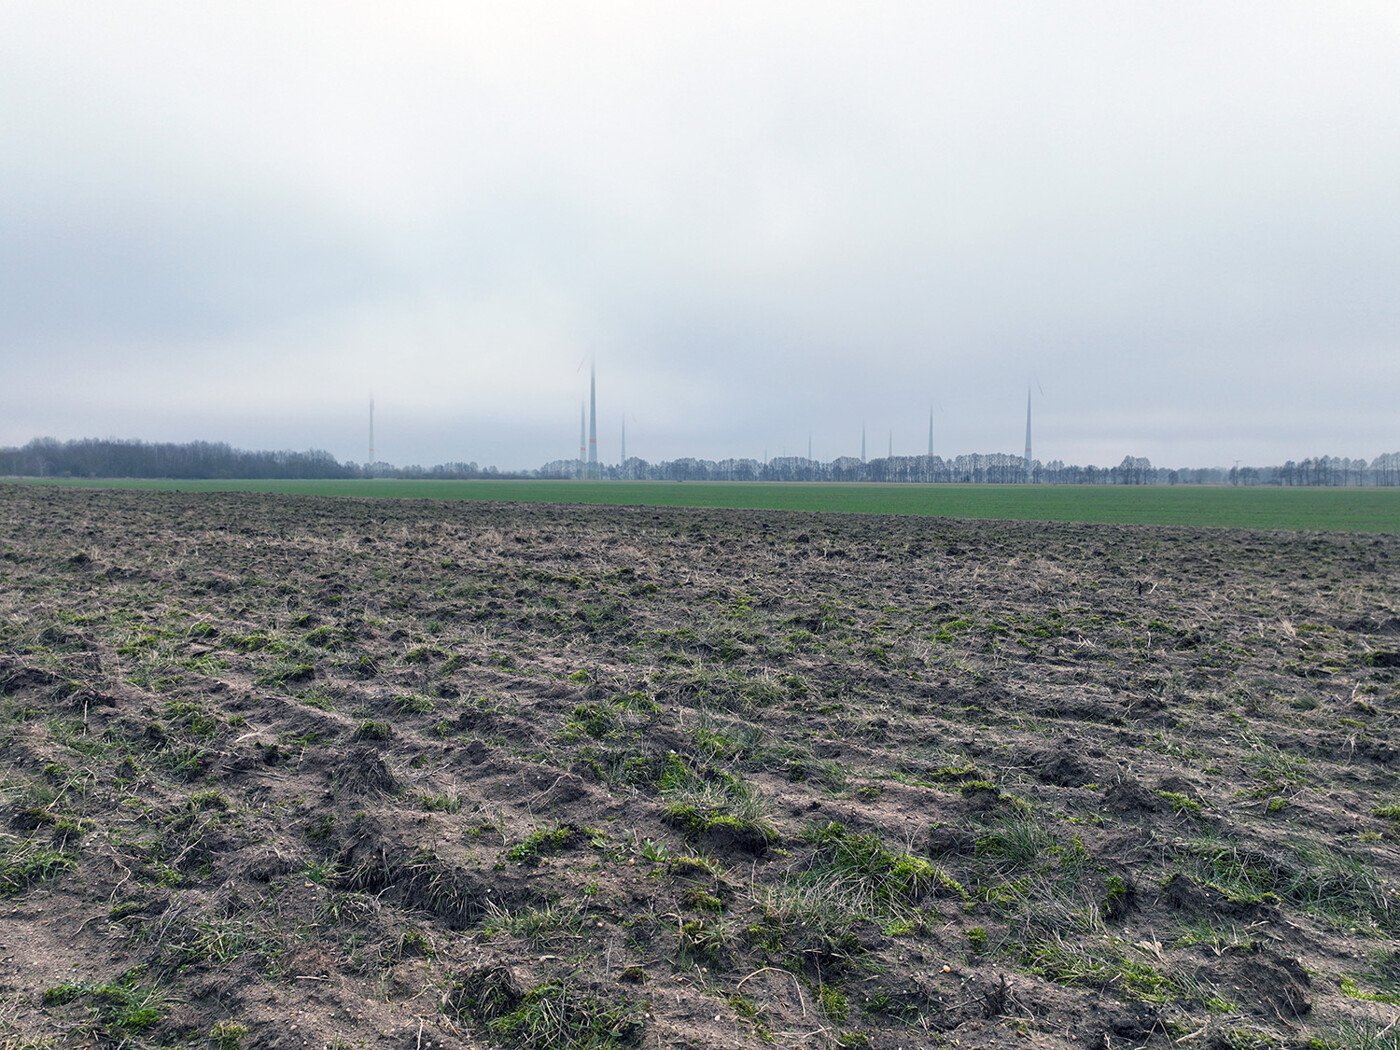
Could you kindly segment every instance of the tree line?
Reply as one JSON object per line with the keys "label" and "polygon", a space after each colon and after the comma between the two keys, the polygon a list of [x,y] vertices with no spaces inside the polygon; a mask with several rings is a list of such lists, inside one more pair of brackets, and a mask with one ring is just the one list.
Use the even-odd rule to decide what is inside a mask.
{"label": "tree line", "polygon": [[358,476],[358,469],[338,462],[329,452],[315,450],[303,452],[239,450],[222,443],[196,442],[182,444],[86,439],[61,442],[41,437],[20,448],[0,448],[0,475],[37,477],[189,479],[285,479],[346,478]]}
{"label": "tree line", "polygon": [[535,470],[509,472],[460,461],[432,466],[341,463],[326,451],[246,451],[222,443],[196,442],[184,444],[88,439],[61,442],[41,437],[20,448],[0,448],[0,476],[27,477],[201,479],[506,478],[579,478],[591,475],[602,479],[677,481],[811,481],[931,483],[1298,486],[1355,487],[1400,486],[1400,452],[1383,454],[1371,460],[1324,456],[1265,467],[1159,468],[1143,457],[1126,456],[1116,467],[1102,467],[1038,461],[1007,453],[936,456],[899,456],[871,459],[840,457],[825,463],[804,457],[710,459],[683,458],[655,463],[633,457],[620,464],[594,466],[577,459],[556,460]]}
{"label": "tree line", "polygon": [[[1387,452],[1371,461],[1326,456],[1267,467],[1155,468],[1146,457],[1126,456],[1118,465],[1109,467],[1088,466],[1033,460],[1028,470],[1025,457],[1006,453],[961,455],[950,458],[922,455],[879,458],[863,461],[854,457],[840,457],[827,463],[803,457],[780,457],[764,461],[753,459],[701,460],[685,458],[653,464],[634,457],[622,464],[599,467],[597,477],[613,480],[720,481],[794,481],[1114,485],[1354,486],[1400,486],[1400,454]],[[539,469],[534,476],[554,478],[585,477],[589,467],[578,460],[556,460]]]}

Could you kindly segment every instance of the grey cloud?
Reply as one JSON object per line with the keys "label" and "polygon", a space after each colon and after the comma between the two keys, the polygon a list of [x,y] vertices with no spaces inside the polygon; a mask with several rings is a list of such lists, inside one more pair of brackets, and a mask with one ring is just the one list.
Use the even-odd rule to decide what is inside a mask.
{"label": "grey cloud", "polygon": [[237,195],[212,193],[199,200],[160,199],[160,187],[153,187],[151,200],[55,204],[0,215],[0,335],[12,340],[52,337],[147,338],[163,342],[176,337],[198,338],[273,327],[295,317],[342,307],[364,295],[383,294],[396,278],[391,265],[351,229],[282,202],[238,199]]}
{"label": "grey cloud", "polygon": [[[75,3],[85,22],[31,11],[0,46],[0,129],[19,146],[0,158],[0,335],[8,351],[3,441],[99,434],[317,446],[360,459],[367,394],[380,394],[384,451],[405,463],[468,459],[521,468],[572,454],[584,355],[597,354],[604,434],[629,417],[629,451],[649,458],[790,452],[857,453],[862,422],[872,447],[922,452],[931,405],[938,452],[1019,451],[1026,383],[1038,383],[1037,454],[1100,463],[1134,453],[1177,465],[1309,455],[1400,446],[1393,423],[1400,248],[1397,29],[1384,4],[1321,13],[1307,6],[883,5],[855,17],[843,4],[762,4],[608,8],[426,6],[393,18],[371,6],[252,7],[236,27],[191,7],[143,16]],[[247,362],[236,382],[199,362],[222,356]]]}

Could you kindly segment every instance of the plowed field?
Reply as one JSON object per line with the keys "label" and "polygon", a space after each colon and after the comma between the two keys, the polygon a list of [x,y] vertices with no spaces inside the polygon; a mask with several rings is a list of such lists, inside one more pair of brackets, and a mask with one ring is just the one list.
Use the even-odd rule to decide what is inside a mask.
{"label": "plowed field", "polygon": [[1,487],[0,507],[0,1047],[753,1047],[1395,1047],[1400,998],[1400,537],[726,511]]}

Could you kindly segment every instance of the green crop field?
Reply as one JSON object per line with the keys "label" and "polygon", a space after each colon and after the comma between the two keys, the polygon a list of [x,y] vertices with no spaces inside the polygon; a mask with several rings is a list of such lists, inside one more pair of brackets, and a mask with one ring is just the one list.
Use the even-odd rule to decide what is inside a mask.
{"label": "green crop field", "polygon": [[986,519],[1390,533],[1400,532],[1400,489],[1167,487],[1159,486],[1035,486],[801,483],[601,482],[522,480],[331,480],[225,481],[67,480],[37,483],[186,491],[242,491],[348,497],[407,498],[782,510]]}

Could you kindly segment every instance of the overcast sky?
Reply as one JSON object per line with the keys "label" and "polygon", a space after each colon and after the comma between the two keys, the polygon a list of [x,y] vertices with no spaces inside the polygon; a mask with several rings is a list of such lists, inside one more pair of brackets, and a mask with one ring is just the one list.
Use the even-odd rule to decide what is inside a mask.
{"label": "overcast sky", "polygon": [[937,453],[1021,452],[1027,385],[1034,386],[1036,458],[1108,466],[1134,454],[1161,466],[1260,465],[1324,454],[1371,458],[1400,444],[1400,4],[1381,2],[933,2],[358,3],[0,0],[0,445],[42,436],[224,441],[244,449],[324,448],[342,460],[366,460],[371,394],[379,458],[401,465],[465,460],[517,469],[577,455],[579,410],[596,360],[601,458],[615,462],[624,413],[628,453],[650,459],[798,454],[859,455],[862,425],[872,455],[924,453],[931,409]]}

